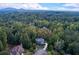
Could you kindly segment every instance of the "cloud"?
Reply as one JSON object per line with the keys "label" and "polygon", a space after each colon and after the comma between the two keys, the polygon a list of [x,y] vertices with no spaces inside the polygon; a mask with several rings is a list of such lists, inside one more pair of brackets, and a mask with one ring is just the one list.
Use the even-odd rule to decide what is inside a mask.
{"label": "cloud", "polygon": [[0,3],[79,3],[79,0],[0,0]]}
{"label": "cloud", "polygon": [[64,8],[71,11],[79,11],[79,3],[67,3],[63,5]]}
{"label": "cloud", "polygon": [[59,11],[65,10],[65,8],[63,7],[56,6],[58,7],[54,7],[50,8],[50,10]]}
{"label": "cloud", "polygon": [[17,3],[19,4],[15,3],[3,3],[5,4],[1,3],[0,6],[0,8],[4,8],[9,7],[20,9],[21,8],[25,9],[29,9],[33,10],[31,9],[38,10],[48,10],[48,8],[41,5],[37,3]]}
{"label": "cloud", "polygon": [[60,3],[63,5],[60,6],[52,7],[51,10],[62,11],[79,11],[79,3],[63,3],[65,4]]}
{"label": "cloud", "polygon": [[[12,8],[10,7],[14,8],[21,9],[21,8],[29,10],[50,10],[63,11],[79,11],[79,3],[62,3],[64,4],[60,3],[60,5],[53,6],[51,5],[55,5],[55,3],[50,3],[50,5],[52,6],[47,7],[48,3],[46,6],[44,6],[38,3],[0,3],[0,8],[5,8],[9,7]],[[59,4],[59,3],[58,2],[58,4]]]}
{"label": "cloud", "polygon": [[[15,8],[17,8],[18,9],[23,7],[25,7],[19,4],[15,4],[7,3],[1,3],[0,6],[0,8],[10,8],[8,7],[12,8],[10,7]],[[27,7],[27,6],[26,5],[26,7]]]}
{"label": "cloud", "polygon": [[44,7],[37,3],[27,3],[29,4],[24,4],[22,5],[26,7],[27,5],[29,9],[33,9],[40,10],[48,10],[48,8],[46,7]]}
{"label": "cloud", "polygon": [[63,5],[66,7],[68,7],[79,8],[79,3],[67,3]]}

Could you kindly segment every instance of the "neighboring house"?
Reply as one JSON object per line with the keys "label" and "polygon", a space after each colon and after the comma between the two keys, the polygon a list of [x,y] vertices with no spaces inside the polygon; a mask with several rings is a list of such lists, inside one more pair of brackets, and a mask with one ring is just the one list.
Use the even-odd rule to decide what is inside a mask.
{"label": "neighboring house", "polygon": [[13,47],[10,49],[10,55],[23,55],[24,49],[23,50],[22,45],[18,45]]}
{"label": "neighboring house", "polygon": [[36,39],[36,44],[39,45],[43,45],[44,43],[44,39],[42,38],[36,38],[35,41]]}
{"label": "neighboring house", "polygon": [[36,50],[34,55],[47,55],[48,54],[46,50],[48,45],[47,42],[46,44],[43,38],[36,38],[36,41],[37,45]]}

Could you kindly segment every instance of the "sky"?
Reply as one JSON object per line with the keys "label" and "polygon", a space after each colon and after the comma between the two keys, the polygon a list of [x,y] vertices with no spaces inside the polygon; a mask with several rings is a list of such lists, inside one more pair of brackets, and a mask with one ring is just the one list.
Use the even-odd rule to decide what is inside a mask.
{"label": "sky", "polygon": [[0,3],[0,9],[5,8],[13,8],[20,9],[23,8],[21,9],[32,10],[49,10],[62,11],[79,11],[79,3]]}

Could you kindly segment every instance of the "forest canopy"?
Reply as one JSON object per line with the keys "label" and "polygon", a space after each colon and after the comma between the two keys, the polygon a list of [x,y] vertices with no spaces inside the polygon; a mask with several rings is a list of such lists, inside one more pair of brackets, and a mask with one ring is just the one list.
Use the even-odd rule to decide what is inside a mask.
{"label": "forest canopy", "polygon": [[60,54],[62,55],[69,54],[73,55],[75,54],[79,54],[79,12],[69,12],[61,11],[63,12],[57,11],[28,11],[24,12],[20,11],[19,12],[18,11],[14,12],[3,12],[5,13],[0,12],[0,54],[8,54],[8,43],[13,44],[19,44],[15,41],[21,42],[26,53],[27,54],[26,50],[27,51],[32,52],[29,54],[33,54],[33,53],[35,50],[36,46],[35,39],[40,36],[41,37],[45,39],[45,40],[48,44],[48,46],[47,51],[49,55],[52,54],[52,55],[56,55]]}

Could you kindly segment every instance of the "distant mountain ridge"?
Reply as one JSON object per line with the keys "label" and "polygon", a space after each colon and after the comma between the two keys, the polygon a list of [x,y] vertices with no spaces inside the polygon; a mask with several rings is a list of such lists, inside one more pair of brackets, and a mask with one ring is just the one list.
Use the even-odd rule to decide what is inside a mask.
{"label": "distant mountain ridge", "polygon": [[3,12],[11,12],[22,11],[26,11],[24,9],[20,9],[12,8],[2,8],[4,9],[0,9],[0,13]]}
{"label": "distant mountain ridge", "polygon": [[60,16],[66,15],[75,16],[79,16],[79,12],[71,11],[59,11],[47,10],[31,10],[20,8],[22,9],[10,8],[2,8],[1,10],[0,8],[0,13],[7,13],[20,12],[26,12],[37,13],[46,14],[51,15],[49,14],[54,15],[62,15]]}
{"label": "distant mountain ridge", "polygon": [[2,8],[1,7],[0,12],[3,11],[29,11],[33,12],[44,11],[42,12],[46,11],[50,11],[61,12],[79,12],[77,11],[61,11],[49,10],[32,10],[26,9],[20,8],[22,9],[13,8],[7,7],[9,8]]}

